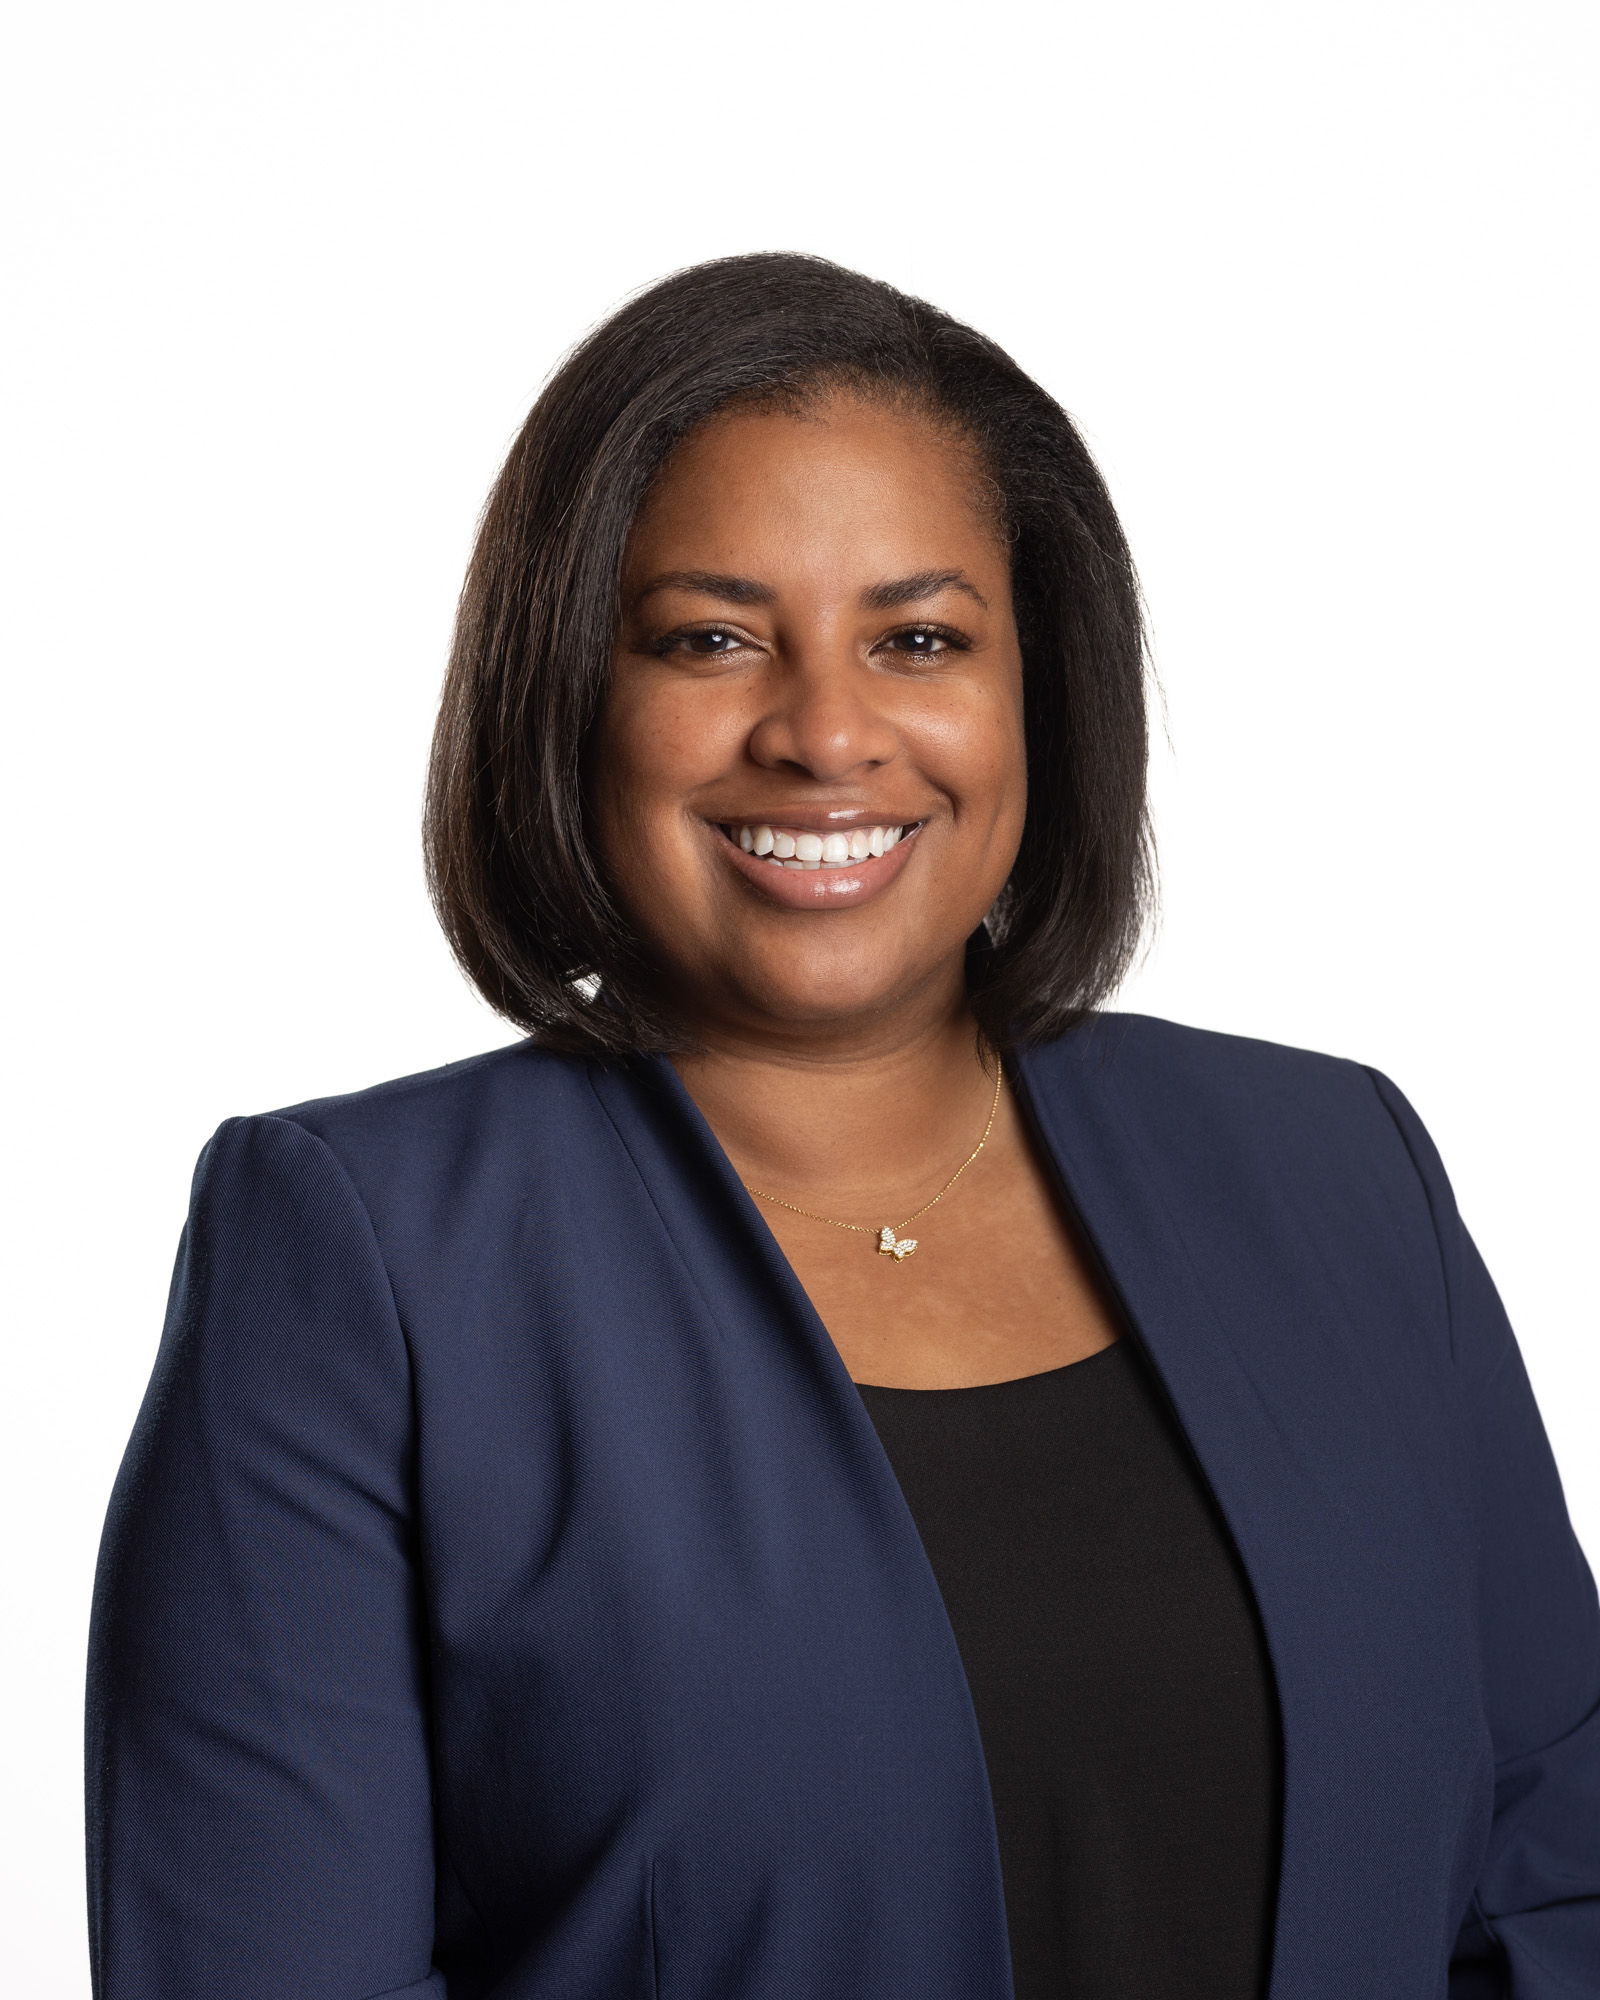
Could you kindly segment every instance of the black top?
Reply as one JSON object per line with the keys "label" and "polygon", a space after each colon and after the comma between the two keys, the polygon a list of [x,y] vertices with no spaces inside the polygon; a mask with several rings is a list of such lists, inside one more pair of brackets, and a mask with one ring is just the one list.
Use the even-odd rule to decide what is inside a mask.
{"label": "black top", "polygon": [[1274,1688],[1250,1589],[1199,1469],[1130,1339],[1084,1361],[1022,1380],[954,1391],[860,1390],[918,1525],[964,1661],[988,1765],[1001,1856],[1017,2000],[1254,2000],[1266,1991],[1277,1867],[1281,1758]]}

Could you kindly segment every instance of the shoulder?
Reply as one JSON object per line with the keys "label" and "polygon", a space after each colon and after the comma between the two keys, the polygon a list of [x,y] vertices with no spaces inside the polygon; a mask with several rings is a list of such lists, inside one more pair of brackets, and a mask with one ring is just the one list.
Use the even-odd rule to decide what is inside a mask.
{"label": "shoulder", "polygon": [[293,1124],[330,1144],[367,1135],[414,1139],[430,1133],[445,1134],[460,1124],[536,1112],[558,1115],[562,1100],[580,1098],[586,1089],[587,1065],[581,1060],[553,1054],[525,1041],[429,1070],[390,1080],[354,1092],[300,1102],[260,1115]]}
{"label": "shoulder", "polygon": [[1177,1172],[1225,1182],[1241,1178],[1326,1192],[1341,1182],[1385,1186],[1412,1206],[1421,1198],[1430,1209],[1449,1199],[1447,1183],[1425,1130],[1402,1094],[1384,1075],[1354,1060],[1134,1014],[1101,1014],[1060,1040],[1028,1053],[1023,1067],[1044,1116],[1116,1126],[1150,1160],[1160,1160]]}
{"label": "shoulder", "polygon": [[595,1127],[603,1121],[586,1061],[545,1051],[527,1041],[418,1074],[395,1079],[352,1093],[321,1098],[226,1121],[202,1154],[200,1176],[257,1182],[264,1177],[320,1190],[323,1201],[338,1187],[367,1209],[385,1235],[384,1218],[401,1218],[442,1200],[512,1178],[524,1185],[592,1146]]}
{"label": "shoulder", "polygon": [[[1382,1074],[1355,1061],[1140,1016],[1104,1015],[1021,1059],[1025,1082],[1046,1136],[1088,1190],[1110,1191],[1129,1213],[1158,1208],[1182,1233],[1192,1261],[1217,1273],[1221,1291],[1248,1270],[1259,1287],[1273,1270],[1298,1274],[1283,1293],[1305,1302],[1294,1283],[1360,1293],[1373,1302],[1371,1324],[1390,1325],[1396,1300],[1404,1301],[1406,1324],[1436,1328],[1445,1352],[1455,1347],[1487,1283],[1460,1222],[1449,1180],[1423,1125],[1398,1089]],[[1485,1320],[1484,1352],[1504,1347],[1497,1306]]]}
{"label": "shoulder", "polygon": [[462,1164],[466,1156],[491,1152],[507,1144],[548,1152],[597,1115],[587,1061],[546,1051],[527,1041],[347,1094],[306,1101],[262,1115],[264,1119],[292,1126],[327,1147],[353,1173],[372,1170],[387,1162]]}
{"label": "shoulder", "polygon": [[1267,1041],[1205,1030],[1149,1016],[1103,1012],[1064,1037],[1028,1053],[1025,1064],[1043,1088],[1092,1093],[1130,1105],[1159,1101],[1171,1111],[1189,1108],[1237,1122],[1326,1116],[1344,1111],[1385,1124],[1393,1122],[1383,1099],[1394,1088],[1373,1069],[1353,1060]]}

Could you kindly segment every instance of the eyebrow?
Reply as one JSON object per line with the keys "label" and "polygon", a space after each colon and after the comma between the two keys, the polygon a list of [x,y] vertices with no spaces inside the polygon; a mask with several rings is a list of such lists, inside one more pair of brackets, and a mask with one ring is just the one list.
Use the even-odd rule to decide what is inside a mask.
{"label": "eyebrow", "polygon": [[[739,575],[697,570],[681,570],[662,573],[650,579],[636,594],[636,603],[659,591],[677,589],[715,598],[721,602],[740,605],[768,604],[778,595],[772,587]],[[861,592],[860,602],[864,609],[877,611],[890,610],[930,598],[947,589],[961,590],[987,610],[987,601],[959,569],[928,570],[874,585]]]}
{"label": "eyebrow", "polygon": [[777,594],[770,586],[736,575],[696,570],[680,570],[659,574],[645,583],[635,596],[636,603],[661,590],[677,589],[715,598],[726,603],[745,605],[765,604],[773,601]]}
{"label": "eyebrow", "polygon": [[959,569],[925,571],[872,586],[860,594],[863,608],[871,610],[890,610],[934,596],[947,589],[961,590],[974,599],[982,608],[987,609],[987,601]]}

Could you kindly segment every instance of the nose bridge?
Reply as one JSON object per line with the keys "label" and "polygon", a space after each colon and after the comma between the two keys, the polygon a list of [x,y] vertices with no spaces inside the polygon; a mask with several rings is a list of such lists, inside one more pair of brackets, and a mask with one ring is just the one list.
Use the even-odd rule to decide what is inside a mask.
{"label": "nose bridge", "polygon": [[898,737],[879,699],[883,688],[880,678],[858,654],[847,619],[833,627],[819,626],[786,646],[769,681],[772,696],[752,737],[751,749],[758,762],[796,765],[817,779],[835,779],[864,764],[884,763],[894,754]]}

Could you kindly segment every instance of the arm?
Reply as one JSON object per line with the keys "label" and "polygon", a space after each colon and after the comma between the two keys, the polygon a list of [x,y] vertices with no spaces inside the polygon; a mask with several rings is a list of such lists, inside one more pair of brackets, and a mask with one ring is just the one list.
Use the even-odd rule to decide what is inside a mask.
{"label": "arm", "polygon": [[363,2000],[444,1995],[431,1969],[433,1853],[418,1597],[410,1540],[411,1388],[407,1353],[373,1231],[354,1189],[328,1148],[290,1121],[269,1118],[225,1124],[202,1155],[154,1374],[114,1491],[101,1552],[92,1623],[87,1728],[90,1929],[96,2000]]}
{"label": "arm", "polygon": [[1452,1995],[1504,1994],[1523,2000],[1593,2000],[1600,1995],[1600,1617],[1593,1580],[1570,1527],[1560,1483],[1516,1343],[1491,1280],[1460,1220],[1438,1157],[1409,1104],[1381,1077],[1377,1083],[1416,1161],[1432,1206],[1449,1302],[1455,1359],[1462,1381],[1477,1502],[1480,1660],[1496,1766],[1494,1821],[1453,1970]]}

